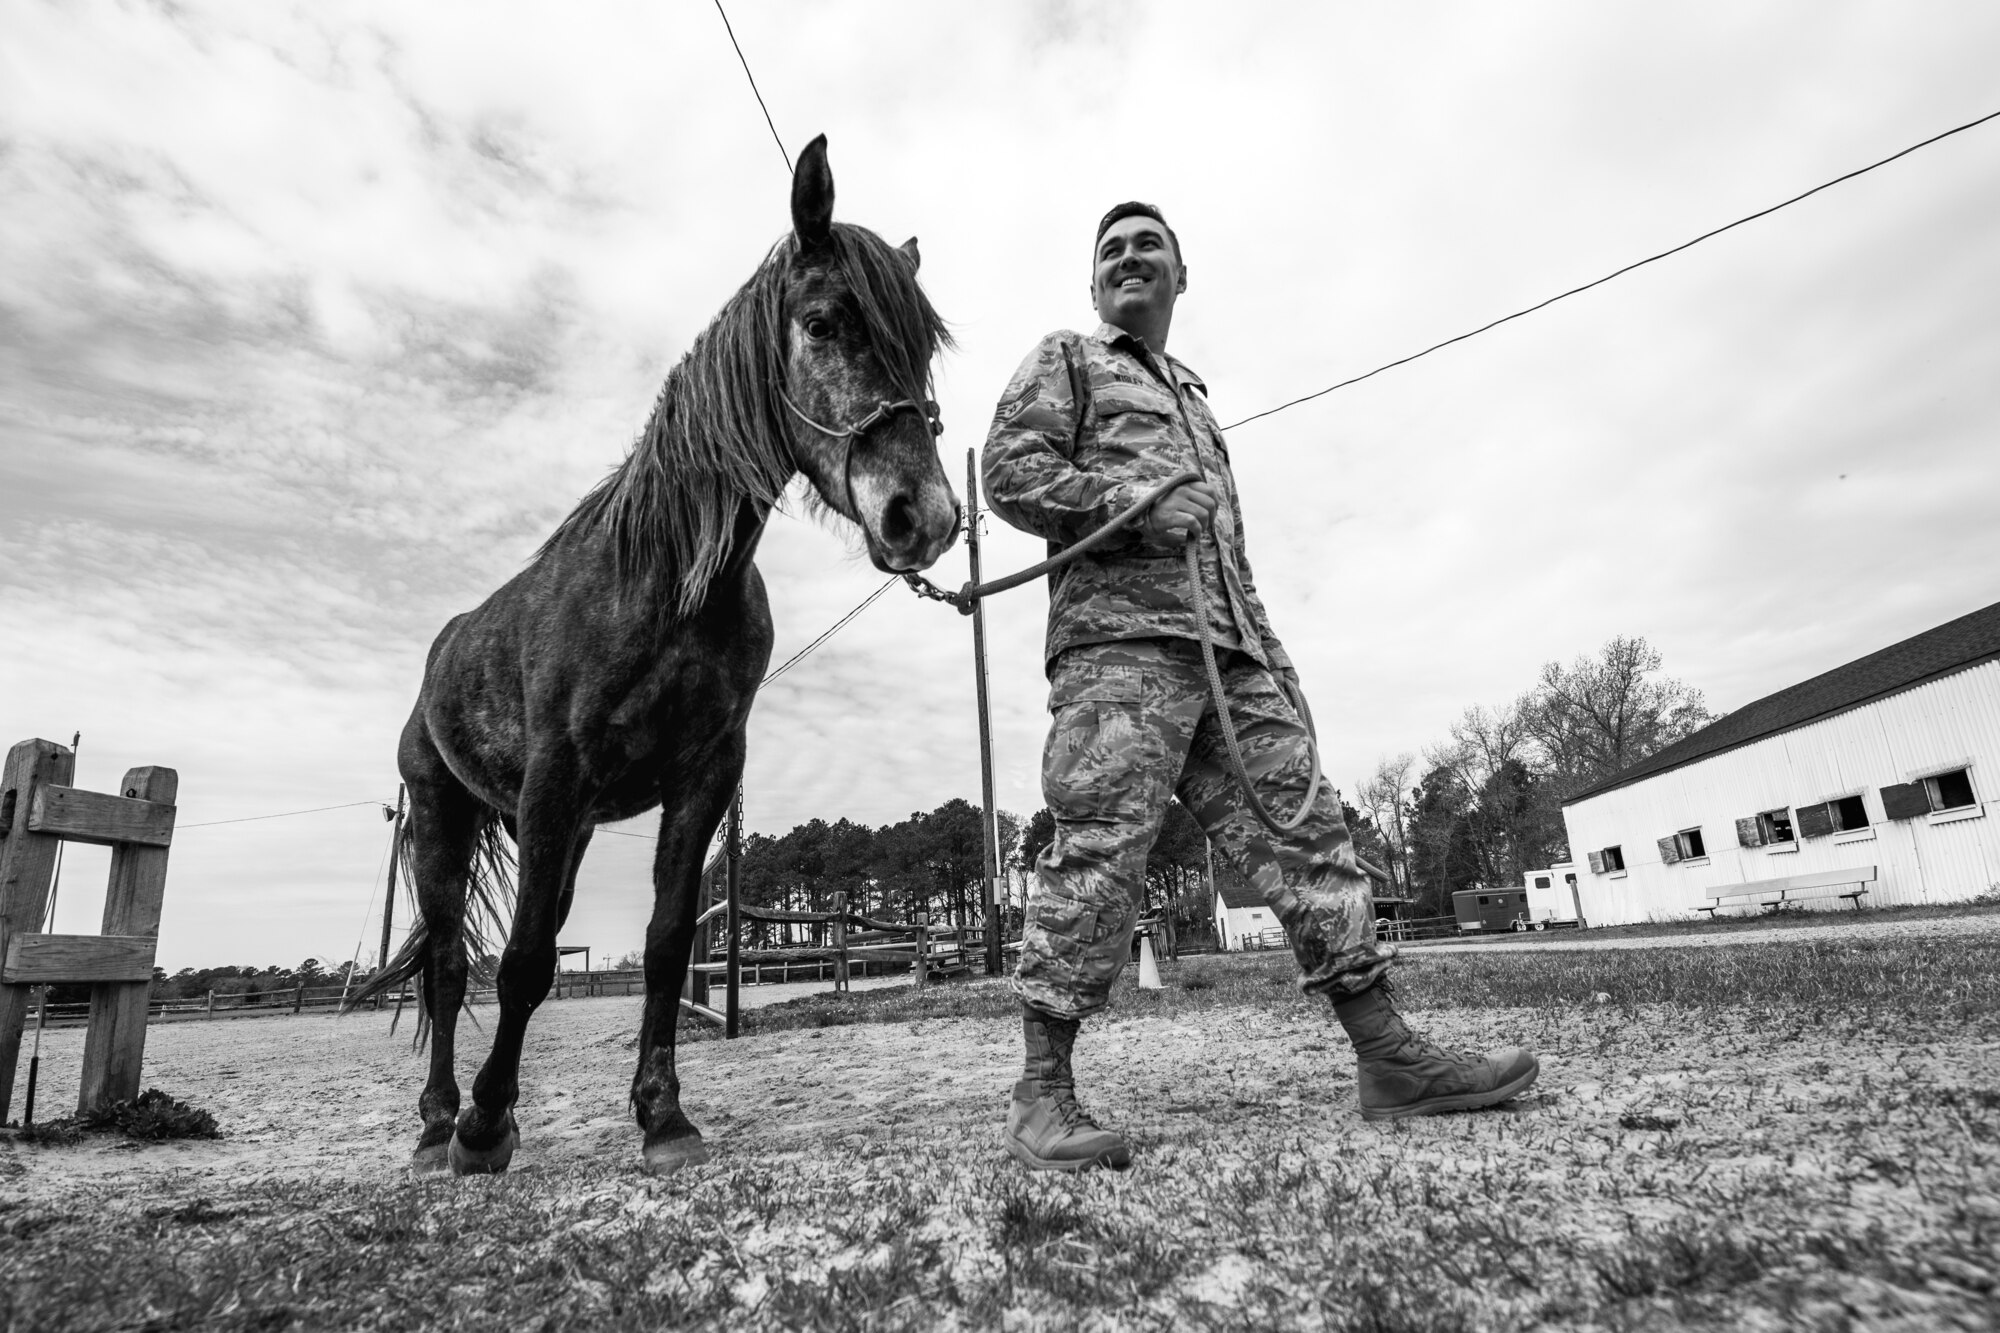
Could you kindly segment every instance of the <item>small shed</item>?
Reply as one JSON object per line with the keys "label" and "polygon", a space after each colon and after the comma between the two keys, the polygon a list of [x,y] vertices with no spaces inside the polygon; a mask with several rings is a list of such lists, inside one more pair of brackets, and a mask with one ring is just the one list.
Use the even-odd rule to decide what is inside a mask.
{"label": "small shed", "polygon": [[1214,916],[1218,946],[1225,951],[1239,951],[1245,948],[1269,947],[1273,941],[1283,944],[1282,928],[1275,915],[1253,886],[1239,877],[1217,875],[1215,882]]}
{"label": "small shed", "polygon": [[1592,925],[1690,919],[1722,898],[1806,888],[1806,908],[1846,907],[1840,893],[1863,887],[1866,907],[1967,901],[2000,887],[2000,787],[2000,603],[1995,603],[1745,705],[1709,726],[1565,801],[1563,813],[1572,855],[1588,867],[1578,875],[1581,913]]}

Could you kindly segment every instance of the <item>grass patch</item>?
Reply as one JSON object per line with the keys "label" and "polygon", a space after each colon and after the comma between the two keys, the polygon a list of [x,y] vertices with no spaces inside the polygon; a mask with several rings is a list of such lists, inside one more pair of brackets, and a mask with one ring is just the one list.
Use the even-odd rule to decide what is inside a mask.
{"label": "grass patch", "polygon": [[1574,931],[1531,933],[1512,938],[1553,940],[1649,938],[1697,933],[1704,935],[1754,933],[1775,929],[1824,928],[1853,924],[1858,920],[1873,922],[1920,921],[1960,917],[2000,915],[2000,895],[1988,894],[1968,903],[1863,908],[1859,913],[1849,908],[1813,910],[1794,904],[1776,912],[1753,910],[1745,914],[1703,914],[1615,926],[1595,927],[1580,935]]}
{"label": "grass patch", "polygon": [[[1698,1010],[1747,1006],[1813,1006],[1886,1018],[1902,1014],[1933,1021],[1992,1023],[2000,1018],[2000,937],[1974,936],[1947,942],[1840,937],[1714,947],[1484,952],[1411,951],[1394,973],[1400,1006],[1412,1011],[1443,1008],[1552,1007],[1607,1003],[1623,1014],[1640,1005],[1674,1005]],[[1276,952],[1206,955],[1161,964],[1165,990],[1140,991],[1128,972],[1115,989],[1108,1019],[1189,1015],[1237,1007],[1314,1007],[1321,1003],[1298,994],[1291,954]],[[1006,986],[982,980],[813,995],[742,1012],[742,1031],[750,1035],[868,1023],[899,1023],[963,1017],[1006,1019],[1019,1015],[1018,1000]],[[719,1039],[719,1029],[684,1021],[681,1041]]]}
{"label": "grass patch", "polygon": [[[1901,945],[1829,940],[1733,948],[1421,955],[1400,970],[1404,1002],[1441,1028],[1490,1027],[1480,1010],[1510,1005],[1548,1060],[1544,1084],[1512,1110],[1370,1126],[1353,1115],[1351,1084],[1327,1089],[1337,1058],[1299,1045],[1302,1018],[1325,1025],[1324,1005],[1297,995],[1285,955],[1194,957],[1167,968],[1168,991],[1121,989],[1115,1014],[1173,1016],[1097,1085],[1136,1145],[1132,1171],[1069,1176],[1022,1173],[994,1142],[1001,1091],[839,1115],[839,1068],[882,1044],[781,1040],[744,1053],[826,1080],[819,1102],[717,1135],[715,1162],[664,1181],[642,1176],[633,1151],[580,1163],[543,1156],[504,1178],[312,1180],[144,1173],[0,1196],[0,1329],[255,1331],[794,1329],[1329,1329],[1341,1333],[1523,1333],[1540,1329],[1981,1328],[2000,1322],[2000,1091],[1992,1059],[1996,956],[1978,937]],[[1004,985],[961,983],[825,996],[745,1013],[753,1032],[1016,1013]],[[62,1159],[0,1147],[0,1176],[16,1187]],[[957,1058],[927,1038],[928,1058]]]}

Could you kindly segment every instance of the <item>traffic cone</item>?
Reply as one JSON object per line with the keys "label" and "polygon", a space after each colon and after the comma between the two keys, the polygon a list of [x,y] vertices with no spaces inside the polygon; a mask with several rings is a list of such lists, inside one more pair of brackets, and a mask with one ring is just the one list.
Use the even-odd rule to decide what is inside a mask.
{"label": "traffic cone", "polygon": [[1139,956],[1138,987],[1142,989],[1155,990],[1164,988],[1157,967],[1152,948],[1150,935],[1141,935],[1139,939]]}

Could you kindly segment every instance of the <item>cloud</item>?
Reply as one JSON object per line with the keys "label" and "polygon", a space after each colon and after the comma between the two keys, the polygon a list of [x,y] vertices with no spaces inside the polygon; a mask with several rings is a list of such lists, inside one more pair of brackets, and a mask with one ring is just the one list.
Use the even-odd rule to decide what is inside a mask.
{"label": "cloud", "polygon": [[[85,734],[85,778],[103,784],[138,762],[181,767],[183,823],[395,796],[394,746],[434,633],[509,577],[639,430],[663,375],[786,227],[787,180],[717,17],[704,8],[147,5],[17,6],[0,89],[0,481],[0,699],[15,736]],[[1133,196],[1162,203],[1187,246],[1192,284],[1172,337],[1231,421],[1476,326],[1991,109],[1983,60],[2000,18],[1960,9],[1924,24],[1868,7],[1646,12],[1570,4],[1357,10],[1305,5],[910,5],[760,6],[731,15],[788,149],[828,132],[842,217],[925,242],[924,282],[962,344],[938,372],[954,485],[1020,355],[1052,327],[1088,327],[1087,235],[1106,203]],[[1312,692],[1335,782],[1437,737],[1464,706],[1517,695],[1543,660],[1567,660],[1621,631],[1652,637],[1673,671],[1728,708],[1992,600],[1995,377],[1992,131],[1975,131],[1551,309],[1232,435],[1258,584]],[[747,781],[751,825],[775,833],[811,816],[888,822],[978,789],[968,621],[896,589],[758,700]],[[188,832],[175,846],[162,955],[173,965],[343,955],[377,891],[380,815],[366,809]],[[760,547],[782,662],[880,584],[840,522],[779,516]],[[1039,805],[1044,594],[1027,588],[987,608],[999,803],[1025,813]],[[569,931],[609,953],[634,946],[651,909],[649,842],[600,836]],[[1041,543],[996,525],[984,548],[989,575],[1039,560]],[[962,547],[932,577],[963,581]]]}

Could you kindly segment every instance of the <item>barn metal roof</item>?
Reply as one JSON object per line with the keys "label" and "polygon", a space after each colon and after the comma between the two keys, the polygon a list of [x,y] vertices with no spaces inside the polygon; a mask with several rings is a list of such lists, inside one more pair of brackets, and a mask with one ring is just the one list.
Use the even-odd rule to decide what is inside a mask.
{"label": "barn metal roof", "polygon": [[1746,705],[1697,732],[1562,802],[1566,806],[1744,745],[1849,710],[2000,656],[2000,603],[1995,603]]}
{"label": "barn metal roof", "polygon": [[1225,876],[1218,874],[1215,881],[1216,890],[1226,908],[1233,909],[1263,907],[1265,903],[1259,891],[1246,880],[1233,876]]}

